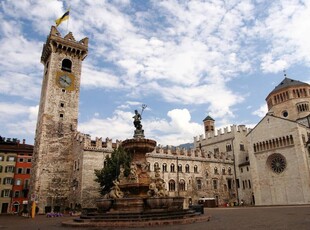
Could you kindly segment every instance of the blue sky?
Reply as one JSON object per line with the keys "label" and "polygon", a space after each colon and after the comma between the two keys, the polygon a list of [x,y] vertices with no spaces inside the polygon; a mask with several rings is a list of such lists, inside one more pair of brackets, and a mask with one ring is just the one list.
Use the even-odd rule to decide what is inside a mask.
{"label": "blue sky", "polygon": [[46,0],[23,0],[15,1],[5,0],[0,2],[0,51],[0,136],[25,139],[27,143],[33,144],[43,72],[43,66],[40,62],[42,47],[55,20],[63,14],[70,5],[71,9],[69,22],[63,22],[58,28],[63,36],[72,31],[76,41],[89,36],[89,53],[83,64],[81,85],[79,123],[78,130],[91,136],[122,140],[132,138],[134,129],[132,119],[135,109],[141,110],[141,104],[147,104],[147,108],[144,112],[142,122],[146,137],[154,139],[161,145],[176,145],[193,141],[193,137],[204,133],[202,121],[208,114],[215,119],[217,128],[243,124],[253,128],[267,112],[265,98],[284,78],[283,72],[285,68],[288,77],[310,83],[310,0],[282,0],[245,0],[175,1],[117,0],[113,1],[95,0],[74,0],[68,1]]}

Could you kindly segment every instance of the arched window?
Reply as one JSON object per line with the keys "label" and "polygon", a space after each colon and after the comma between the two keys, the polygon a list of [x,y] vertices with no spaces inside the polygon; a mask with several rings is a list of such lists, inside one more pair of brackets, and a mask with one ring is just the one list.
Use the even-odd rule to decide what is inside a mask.
{"label": "arched window", "polygon": [[185,169],[186,173],[190,173],[190,168],[188,164],[186,164]]}
{"label": "arched window", "polygon": [[156,171],[156,168],[159,168],[159,164],[156,162],[154,165],[154,171]]}
{"label": "arched window", "polygon": [[162,166],[162,170],[163,172],[167,172],[167,164],[165,162]]}
{"label": "arched window", "polygon": [[230,166],[228,169],[228,174],[231,175],[232,173]]}
{"label": "arched window", "polygon": [[61,69],[68,72],[71,72],[72,64],[72,63],[69,59],[65,59],[62,61],[62,65]]}
{"label": "arched window", "polygon": [[222,174],[225,175],[226,173],[226,172],[225,168],[222,168]]}
{"label": "arched window", "polygon": [[194,167],[194,173],[198,173],[198,166],[196,164]]}
{"label": "arched window", "polygon": [[179,190],[181,191],[185,191],[186,190],[185,186],[185,182],[182,178],[179,183]]}
{"label": "arched window", "polygon": [[182,172],[182,165],[180,163],[178,166],[178,172]]}
{"label": "arched window", "polygon": [[172,163],[170,166],[170,170],[171,172],[175,172],[175,165]]}
{"label": "arched window", "polygon": [[218,174],[218,170],[216,166],[214,169],[214,174]]}
{"label": "arched window", "polygon": [[169,191],[175,191],[175,181],[174,180],[170,180],[169,183]]}

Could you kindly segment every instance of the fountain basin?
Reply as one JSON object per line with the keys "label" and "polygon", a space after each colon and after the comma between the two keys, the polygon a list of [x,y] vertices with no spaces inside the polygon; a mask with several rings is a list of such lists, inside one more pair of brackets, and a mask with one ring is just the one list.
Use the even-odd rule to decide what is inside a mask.
{"label": "fountain basin", "polygon": [[113,204],[114,200],[115,199],[108,199],[102,198],[98,198],[97,200],[96,198],[96,203],[98,210],[98,212],[106,212],[110,210]]}
{"label": "fountain basin", "polygon": [[167,209],[171,206],[173,202],[173,198],[169,197],[150,197],[145,199],[146,203],[146,206],[151,209]]}

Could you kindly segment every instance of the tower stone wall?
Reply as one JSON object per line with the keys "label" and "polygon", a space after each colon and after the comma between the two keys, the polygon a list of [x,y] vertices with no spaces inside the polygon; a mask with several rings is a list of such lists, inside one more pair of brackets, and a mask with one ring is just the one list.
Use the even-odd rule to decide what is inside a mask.
{"label": "tower stone wall", "polygon": [[88,38],[85,38],[80,41],[76,41],[71,32],[62,37],[56,27],[52,26],[50,33],[43,47],[41,61],[44,66],[44,72],[36,131],[33,159],[33,167],[31,177],[31,185],[30,192],[36,198],[40,213],[47,211],[53,207],[64,207],[68,205],[68,198],[71,187],[71,178],[73,167],[73,142],[78,120],[78,110],[80,87],[81,68],[82,62],[86,56],[88,51]]}

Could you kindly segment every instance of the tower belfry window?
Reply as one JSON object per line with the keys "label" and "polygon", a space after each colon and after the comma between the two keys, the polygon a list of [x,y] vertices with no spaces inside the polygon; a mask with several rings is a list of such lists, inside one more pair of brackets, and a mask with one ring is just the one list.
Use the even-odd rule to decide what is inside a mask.
{"label": "tower belfry window", "polygon": [[71,72],[72,64],[72,63],[69,59],[65,59],[62,61],[62,65],[61,69],[68,72]]}

